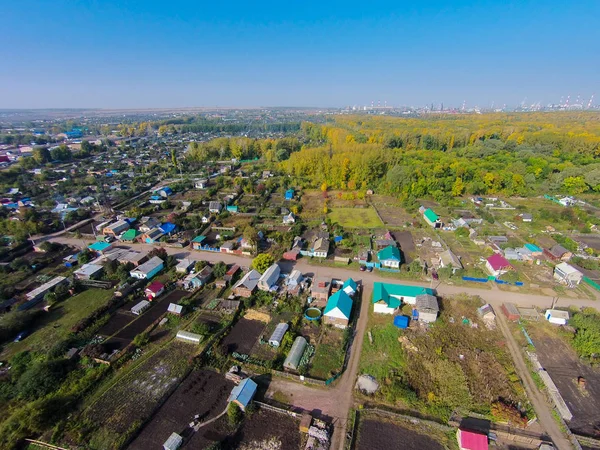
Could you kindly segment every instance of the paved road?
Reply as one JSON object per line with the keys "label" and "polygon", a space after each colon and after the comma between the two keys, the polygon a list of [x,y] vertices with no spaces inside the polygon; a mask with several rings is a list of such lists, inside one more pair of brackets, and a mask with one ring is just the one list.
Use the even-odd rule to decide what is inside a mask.
{"label": "paved road", "polygon": [[552,416],[552,406],[548,404],[547,400],[537,387],[525,362],[521,349],[509,329],[505,318],[503,314],[497,314],[497,320],[498,324],[505,337],[518,374],[522,380],[527,394],[536,412],[540,424],[552,440],[556,448],[560,450],[569,450],[573,448],[572,444],[563,434],[558,424]]}
{"label": "paved road", "polygon": [[[329,389],[310,387],[284,380],[275,380],[271,383],[270,392],[280,391],[289,394],[291,404],[310,411],[318,410],[332,418],[336,424],[331,448],[343,449],[345,428],[349,411],[353,401],[353,389],[357,375],[364,334],[367,324],[373,281],[395,281],[403,284],[424,286],[426,283],[392,279],[380,277],[376,272],[359,272],[354,269],[332,267],[316,264],[310,264],[305,260],[294,262],[280,262],[283,271],[290,271],[294,268],[314,276],[325,276],[341,279],[352,277],[363,284],[364,290],[359,318],[347,368],[340,379]],[[571,448],[569,442],[563,435],[552,417],[547,403],[534,384],[524,362],[518,346],[508,331],[503,329],[509,343],[509,348],[541,424],[560,450]],[[550,296],[504,291],[497,289],[488,290],[475,287],[439,284],[433,286],[441,296],[465,293],[472,295],[478,295],[498,309],[502,303],[509,301],[521,306],[551,307],[553,300]],[[223,261],[228,264],[236,263],[243,267],[250,266],[251,259],[231,254],[204,252],[166,247],[167,252],[180,258],[188,256],[211,262]],[[589,299],[562,298],[555,301],[555,306],[567,306],[600,308],[600,303]],[[82,248],[93,241],[82,239],[68,238],[61,236],[52,236],[49,240]],[[142,251],[151,251],[155,246],[143,244],[131,244],[131,248]],[[498,314],[501,328],[506,327],[501,314]]]}

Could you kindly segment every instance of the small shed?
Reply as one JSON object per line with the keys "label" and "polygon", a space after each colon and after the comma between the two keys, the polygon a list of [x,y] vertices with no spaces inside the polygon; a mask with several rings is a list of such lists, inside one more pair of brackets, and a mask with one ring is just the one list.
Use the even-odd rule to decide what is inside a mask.
{"label": "small shed", "polygon": [[484,322],[494,322],[496,317],[495,313],[491,305],[490,304],[486,304],[477,309],[477,314],[481,317]]}
{"label": "small shed", "polygon": [[181,330],[177,332],[176,339],[182,341],[195,344],[199,344],[202,340],[202,336],[198,334]]}
{"label": "small shed", "polygon": [[279,347],[283,338],[288,330],[289,326],[287,323],[279,323],[277,326],[269,339],[269,345],[276,347]]}
{"label": "small shed", "polygon": [[436,297],[430,294],[421,294],[416,296],[415,302],[415,308],[418,312],[418,317],[421,322],[431,323],[436,321],[439,310],[439,306]]}
{"label": "small shed", "polygon": [[150,307],[150,302],[146,300],[143,300],[131,308],[131,312],[136,315],[141,315],[144,311]]}
{"label": "small shed", "polygon": [[409,317],[400,315],[394,317],[394,321],[393,322],[396,327],[402,329],[404,329],[408,328],[409,324]]}
{"label": "small shed", "polygon": [[312,417],[309,412],[304,412],[301,417],[300,425],[299,427],[299,431],[303,433],[308,433],[310,427],[312,423]]}
{"label": "small shed", "polygon": [[570,317],[568,311],[557,310],[553,309],[548,309],[550,310],[546,310],[544,316],[550,323],[560,325],[566,325]]}
{"label": "small shed", "polygon": [[227,402],[233,402],[237,404],[244,412],[249,404],[250,404],[256,392],[257,388],[257,384],[250,378],[246,378],[233,388]]}
{"label": "small shed", "polygon": [[503,303],[501,308],[503,313],[507,318],[507,319],[511,321],[515,321],[519,319],[520,315],[519,311],[516,306],[512,303]]}
{"label": "small shed", "polygon": [[168,307],[168,312],[170,313],[178,316],[182,314],[183,309],[183,305],[179,305],[174,303],[170,303]]}
{"label": "small shed", "polygon": [[299,335],[295,340],[283,364],[284,369],[288,370],[297,371],[299,367],[301,360],[307,345],[307,342],[305,338]]}
{"label": "small shed", "polygon": [[182,444],[183,442],[183,437],[178,434],[174,432],[169,436],[169,438],[164,442],[163,446],[163,450],[178,450]]}

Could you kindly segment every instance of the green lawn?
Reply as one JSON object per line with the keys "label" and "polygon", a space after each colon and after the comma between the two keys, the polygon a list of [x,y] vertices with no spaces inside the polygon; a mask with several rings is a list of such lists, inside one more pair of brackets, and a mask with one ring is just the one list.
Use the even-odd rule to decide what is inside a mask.
{"label": "green lawn", "polygon": [[[397,339],[404,333],[393,325],[393,316],[389,315],[377,315],[370,312],[369,325],[364,336],[360,365],[360,373],[372,375],[379,380],[383,380],[391,374],[398,371],[402,372],[405,361],[404,351]],[[371,332],[373,342],[369,341],[368,332]]]}
{"label": "green lawn", "polygon": [[338,208],[332,208],[328,214],[332,222],[340,224],[342,227],[355,228],[375,228],[382,227],[383,223],[381,222],[374,209],[370,208],[345,208],[342,207]]}
{"label": "green lawn", "polygon": [[85,291],[57,304],[53,309],[42,318],[34,332],[18,343],[11,343],[5,347],[2,358],[5,359],[18,352],[26,350],[42,351],[50,349],[55,344],[66,337],[70,333],[72,327],[82,319],[88,316],[93,312],[106,304],[111,298],[113,294],[113,290],[93,289],[89,289]]}

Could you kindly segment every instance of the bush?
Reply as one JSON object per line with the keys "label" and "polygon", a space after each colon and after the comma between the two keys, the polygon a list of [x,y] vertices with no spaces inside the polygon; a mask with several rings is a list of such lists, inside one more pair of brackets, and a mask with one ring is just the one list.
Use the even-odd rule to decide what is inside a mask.
{"label": "bush", "polygon": [[252,261],[252,267],[262,274],[275,262],[273,257],[269,254],[261,253]]}
{"label": "bush", "polygon": [[240,408],[237,403],[231,402],[230,402],[227,409],[227,414],[229,422],[232,426],[236,426],[241,422],[243,418],[243,414]]}
{"label": "bush", "polygon": [[133,342],[136,347],[142,347],[146,345],[150,342],[150,337],[148,333],[146,331],[135,336]]}
{"label": "bush", "polygon": [[34,400],[42,397],[56,390],[60,385],[62,380],[69,371],[69,365],[67,360],[50,360],[36,363],[25,372],[19,379],[17,383],[17,389],[21,397],[28,400]]}

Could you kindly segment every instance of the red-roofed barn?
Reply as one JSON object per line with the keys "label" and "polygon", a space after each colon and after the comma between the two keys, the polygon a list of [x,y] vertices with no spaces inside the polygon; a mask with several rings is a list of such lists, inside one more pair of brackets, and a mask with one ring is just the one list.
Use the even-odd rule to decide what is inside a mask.
{"label": "red-roofed barn", "polygon": [[501,254],[495,254],[487,258],[486,267],[489,273],[495,277],[497,277],[513,269],[509,261],[505,259]]}
{"label": "red-roofed barn", "polygon": [[145,289],[145,293],[148,299],[151,300],[155,298],[160,296],[164,291],[164,287],[165,287],[162,283],[156,281],[152,283]]}
{"label": "red-roofed barn", "polygon": [[457,438],[460,450],[488,450],[488,440],[487,435],[476,432],[465,430],[459,429],[457,432]]}

